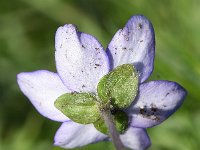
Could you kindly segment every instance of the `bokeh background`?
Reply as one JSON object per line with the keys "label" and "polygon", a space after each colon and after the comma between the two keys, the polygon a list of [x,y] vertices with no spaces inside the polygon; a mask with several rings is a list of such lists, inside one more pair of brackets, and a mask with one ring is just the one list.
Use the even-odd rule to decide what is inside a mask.
{"label": "bokeh background", "polygon": [[[165,1],[151,0],[0,0],[0,150],[62,150],[52,145],[54,135],[60,124],[49,120],[39,115],[25,96],[20,91],[16,82],[16,74],[23,71],[32,71],[42,69],[47,69],[52,71],[56,71],[54,61],[54,37],[56,29],[63,24],[70,23],[76,24],[80,30],[91,34],[97,37],[105,48],[116,31],[123,26],[130,17],[135,14],[143,14],[151,20],[154,26],[156,35],[156,47],[155,68],[151,79],[156,80],[162,79],[176,81],[187,89],[188,95],[183,105],[175,114],[162,124],[153,128],[147,129],[152,141],[151,150],[198,150],[200,147],[200,0],[169,0]],[[90,145],[79,149],[80,150],[99,149],[114,149],[110,142]]]}

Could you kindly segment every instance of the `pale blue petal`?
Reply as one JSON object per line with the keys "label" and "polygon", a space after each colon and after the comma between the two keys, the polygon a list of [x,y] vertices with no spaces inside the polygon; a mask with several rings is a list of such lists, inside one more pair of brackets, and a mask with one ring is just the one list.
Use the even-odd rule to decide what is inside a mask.
{"label": "pale blue petal", "polygon": [[55,146],[59,146],[65,148],[73,148],[85,146],[85,145],[102,141],[102,140],[106,140],[108,137],[105,135],[96,130],[93,124],[84,125],[80,124],[70,121],[63,123],[56,133],[56,134],[54,138],[54,144]]}
{"label": "pale blue petal", "polygon": [[137,127],[146,128],[154,126],[159,124],[169,117],[172,114],[180,107],[187,93],[185,89],[177,83],[168,81],[149,81],[151,82],[143,83],[139,88],[139,92],[137,97],[132,104],[127,110],[127,112],[132,119],[131,124],[132,126]]}
{"label": "pale blue petal", "polygon": [[125,147],[135,150],[144,150],[148,148],[151,144],[151,142],[149,137],[145,129],[139,128],[128,127],[130,128],[122,135],[120,135],[121,140]]}
{"label": "pale blue petal", "polygon": [[109,62],[108,57],[100,43],[92,36],[88,34],[82,33],[77,31],[76,27],[70,24],[62,27],[59,27],[56,33],[56,46],[55,44],[56,50],[55,54],[56,64],[57,70],[59,75],[63,81],[65,85],[70,87],[73,91],[82,92],[96,92],[97,85],[101,77],[102,77],[109,72]]}
{"label": "pale blue petal", "polygon": [[55,73],[44,70],[38,70],[40,71],[28,72],[24,72],[17,75],[17,81],[21,90],[24,94],[31,102],[38,111],[40,113],[44,116],[50,119],[57,121],[61,121],[61,122],[69,120],[69,119],[58,110],[54,107],[54,101],[60,96],[65,93],[71,92],[64,85],[57,74]]}
{"label": "pale blue petal", "polygon": [[133,64],[136,68],[138,72],[139,76],[140,82],[144,82],[151,74],[153,70],[154,57],[155,53],[155,37],[153,27],[149,20],[143,16],[139,15],[131,17],[131,18],[127,23],[124,28],[119,30],[114,36],[112,40],[108,46],[107,51],[108,55],[112,61],[111,67],[114,68],[120,65],[125,64]]}

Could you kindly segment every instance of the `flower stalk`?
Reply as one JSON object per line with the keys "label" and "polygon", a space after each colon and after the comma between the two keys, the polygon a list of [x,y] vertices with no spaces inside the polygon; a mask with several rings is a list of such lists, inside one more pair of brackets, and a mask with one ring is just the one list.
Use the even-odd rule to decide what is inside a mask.
{"label": "flower stalk", "polygon": [[116,128],[113,118],[109,109],[103,109],[101,112],[101,114],[104,120],[109,132],[110,137],[116,149],[117,150],[123,150],[124,148],[124,147],[120,139],[119,134]]}

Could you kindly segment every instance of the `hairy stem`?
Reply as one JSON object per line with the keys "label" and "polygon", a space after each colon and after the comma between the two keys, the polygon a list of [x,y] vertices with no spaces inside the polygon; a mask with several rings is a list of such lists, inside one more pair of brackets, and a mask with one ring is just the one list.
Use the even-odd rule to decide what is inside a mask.
{"label": "hairy stem", "polygon": [[116,149],[117,150],[123,150],[124,148],[124,147],[120,139],[119,134],[117,131],[115,124],[113,120],[113,118],[111,114],[110,110],[105,110],[101,111],[101,114],[109,130],[110,137]]}

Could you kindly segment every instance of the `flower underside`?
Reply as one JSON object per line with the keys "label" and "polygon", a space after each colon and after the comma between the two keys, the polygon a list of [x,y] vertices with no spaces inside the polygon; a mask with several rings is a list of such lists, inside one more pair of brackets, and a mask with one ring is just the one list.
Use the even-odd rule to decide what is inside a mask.
{"label": "flower underside", "polygon": [[109,134],[106,126],[101,115],[101,111],[110,111],[112,115],[114,122],[119,133],[124,133],[128,127],[128,117],[123,110],[129,106],[133,101],[137,95],[138,87],[138,76],[136,71],[132,64],[125,64],[120,66],[119,66],[113,70],[103,77],[98,84],[97,89],[97,94],[80,92],[76,92],[68,93],[64,94],[57,98],[55,102],[55,107],[61,111],[65,115],[75,122],[83,124],[87,124],[94,123],[96,129],[106,134]]}
{"label": "flower underside", "polygon": [[153,27],[150,21],[145,17],[141,15],[137,15],[131,17],[123,28],[118,30],[108,45],[106,52],[100,43],[94,36],[81,32],[73,24],[67,24],[58,28],[55,37],[55,60],[57,73],[46,70],[40,70],[32,72],[22,72],[17,75],[17,81],[21,90],[28,98],[40,114],[54,121],[62,122],[61,126],[56,133],[53,144],[65,148],[74,148],[109,139],[112,136],[107,136],[108,130],[103,122],[107,119],[103,115],[106,111],[110,113],[110,117],[120,134],[119,136],[124,146],[131,149],[138,150],[145,149],[151,145],[150,139],[145,129],[155,126],[163,122],[177,110],[182,104],[187,92],[182,86],[175,82],[162,80],[154,81],[147,81],[151,74],[154,67],[155,45],[155,35]]}

